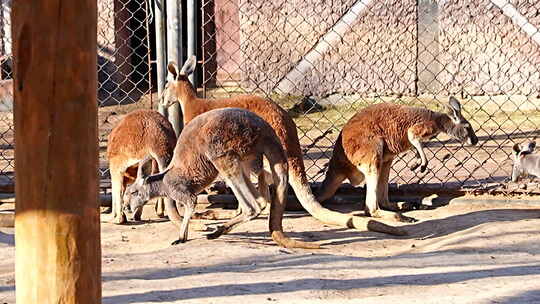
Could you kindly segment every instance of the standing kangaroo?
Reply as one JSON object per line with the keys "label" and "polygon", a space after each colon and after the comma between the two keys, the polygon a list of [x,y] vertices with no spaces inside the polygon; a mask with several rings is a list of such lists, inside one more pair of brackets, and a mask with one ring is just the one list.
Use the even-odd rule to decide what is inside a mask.
{"label": "standing kangaroo", "polygon": [[208,99],[198,98],[195,91],[188,78],[195,68],[196,60],[193,55],[184,64],[180,72],[174,62],[169,63],[168,68],[174,80],[168,83],[164,91],[162,101],[165,106],[169,106],[178,101],[182,107],[184,125],[188,123],[199,115],[213,109],[232,107],[246,109],[258,115],[270,125],[277,135],[287,155],[289,181],[303,207],[314,217],[324,223],[358,229],[376,231],[397,235],[405,235],[405,231],[399,228],[386,225],[379,222],[364,218],[336,212],[325,208],[315,199],[308,182],[304,166],[302,153],[295,124],[286,111],[274,102],[255,95],[242,95],[231,98],[215,99]]}
{"label": "standing kangaroo", "polygon": [[[136,181],[125,190],[124,206],[127,212],[138,212],[147,200],[154,197],[163,196],[171,198],[185,207],[178,240],[174,244],[187,241],[188,235],[188,225],[196,204],[197,194],[214,181],[219,174],[233,191],[240,205],[242,212],[206,236],[212,239],[230,231],[235,227],[256,217],[261,213],[261,206],[271,200],[270,221],[270,229],[273,240],[283,247],[318,248],[317,244],[309,243],[293,240],[283,234],[282,221],[287,195],[287,161],[286,156],[273,129],[263,120],[253,113],[242,109],[229,108],[210,111],[197,117],[185,126],[178,140],[171,162],[164,172],[149,176],[144,173],[144,168],[148,162],[144,160],[140,165]],[[268,160],[276,190],[275,196],[271,199],[268,184],[262,171],[263,156]],[[254,173],[261,177],[258,186],[261,191],[257,190],[243,170],[245,166],[260,169]]]}
{"label": "standing kangaroo", "polygon": [[461,142],[466,142],[472,146],[479,142],[470,124],[461,114],[461,104],[453,97],[449,97],[449,114],[436,112],[427,109],[388,103],[375,104],[367,107],[355,114],[346,124],[337,139],[327,173],[319,191],[318,200],[323,201],[332,197],[342,182],[347,178],[355,187],[365,180],[366,186],[366,213],[373,217],[394,219],[407,222],[415,220],[400,214],[379,209],[380,206],[393,211],[399,210],[395,204],[390,204],[388,197],[388,183],[390,170],[392,162],[397,155],[414,147],[421,162],[413,165],[411,169],[419,168],[422,173],[427,169],[427,159],[423,150],[423,142],[435,137],[440,133],[445,133]]}
{"label": "standing kangaroo", "polygon": [[529,142],[525,145],[521,146],[518,144],[513,145],[514,157],[514,161],[512,173],[512,181],[516,183],[521,175],[529,174],[540,178],[540,154],[533,154],[536,144],[535,142]]}
{"label": "standing kangaroo", "polygon": [[[126,222],[126,218],[122,210],[122,194],[125,188],[130,181],[135,166],[148,155],[151,155],[157,164],[159,171],[164,170],[172,157],[176,141],[176,136],[171,124],[160,113],[150,110],[136,110],[126,115],[113,129],[109,135],[108,139],[107,154],[111,177],[112,207],[112,222],[119,224]],[[178,212],[173,202],[165,200],[165,203],[169,217],[173,220],[178,218]],[[162,216],[163,201],[159,200],[156,204],[156,210],[158,216]],[[136,220],[140,219],[140,212],[134,217]]]}

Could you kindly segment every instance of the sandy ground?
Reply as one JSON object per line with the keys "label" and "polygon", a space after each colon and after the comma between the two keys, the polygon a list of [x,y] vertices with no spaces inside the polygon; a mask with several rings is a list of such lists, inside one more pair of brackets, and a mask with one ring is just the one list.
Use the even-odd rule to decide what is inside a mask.
{"label": "sandy ground", "polygon": [[[206,240],[201,232],[190,231],[190,242],[175,246],[168,245],[177,235],[172,223],[155,221],[123,226],[102,223],[103,271],[103,303],[240,303],[348,303],[381,303],[540,303],[540,204],[478,202],[474,203],[455,203],[432,210],[413,211],[407,214],[419,218],[419,222],[407,225],[410,237],[390,237],[382,234],[325,226],[303,213],[288,212],[284,221],[284,227],[293,237],[319,241],[325,248],[318,250],[292,250],[279,248],[268,238],[265,218],[259,218],[240,227],[232,233],[217,240]],[[14,260],[14,248],[13,229],[0,228],[0,303],[15,303]],[[352,211],[355,205],[339,205],[340,210]],[[154,215],[150,205],[146,207],[145,218]]]}

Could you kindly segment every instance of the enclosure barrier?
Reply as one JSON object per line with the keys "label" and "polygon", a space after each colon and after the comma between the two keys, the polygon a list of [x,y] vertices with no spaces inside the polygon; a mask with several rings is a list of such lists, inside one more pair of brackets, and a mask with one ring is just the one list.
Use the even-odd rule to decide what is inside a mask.
{"label": "enclosure barrier", "polygon": [[[415,154],[411,152],[400,156],[392,166],[391,187],[408,190],[420,189],[540,193],[540,187],[534,179],[526,179],[517,184],[510,183],[514,144],[536,139],[540,134],[540,2],[521,0],[455,0],[451,1],[345,0],[332,1],[310,0],[299,1],[207,0],[177,2],[181,20],[171,25],[166,12],[167,0],[98,0],[98,87],[102,183],[105,192],[109,185],[105,152],[108,133],[122,115],[136,108],[157,108],[157,93],[165,79],[163,64],[171,46],[160,39],[158,21],[166,28],[181,28],[178,39],[180,46],[178,58],[185,58],[188,52],[196,54],[201,64],[193,80],[199,83],[199,94],[206,97],[226,97],[244,93],[253,93],[268,97],[290,112],[297,124],[310,182],[321,182],[335,141],[342,127],[355,112],[373,103],[394,102],[444,111],[449,96],[455,96],[463,103],[465,117],[472,123],[480,140],[478,146],[466,147],[443,135],[427,144],[426,153],[430,162],[425,173],[413,172],[408,167]],[[9,183],[14,174],[12,113],[8,110],[0,114],[0,172],[4,183]],[[11,78],[10,0],[0,0],[0,51],[2,80]],[[194,27],[198,35],[187,35]]]}

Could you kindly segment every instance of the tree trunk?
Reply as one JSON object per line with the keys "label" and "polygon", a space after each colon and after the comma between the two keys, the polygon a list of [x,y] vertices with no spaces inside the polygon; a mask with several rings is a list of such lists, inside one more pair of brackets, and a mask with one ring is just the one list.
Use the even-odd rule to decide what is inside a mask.
{"label": "tree trunk", "polygon": [[17,181],[15,188],[17,197],[15,224],[16,256],[16,303],[101,303],[101,265],[100,230],[98,202],[97,87],[96,58],[97,4],[95,0],[33,0],[35,1],[12,1],[12,30],[14,41],[15,76],[14,89],[15,102],[14,111],[16,148],[15,152]]}

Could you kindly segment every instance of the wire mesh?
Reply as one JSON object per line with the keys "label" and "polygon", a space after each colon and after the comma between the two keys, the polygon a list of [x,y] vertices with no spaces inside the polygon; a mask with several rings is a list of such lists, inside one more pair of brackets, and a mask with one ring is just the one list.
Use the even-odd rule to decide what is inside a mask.
{"label": "wire mesh", "polygon": [[423,173],[413,172],[407,167],[414,157],[412,152],[401,155],[392,166],[391,183],[398,187],[424,187],[489,191],[540,190],[536,180],[526,180],[518,185],[509,183],[513,160],[512,144],[535,139],[540,135],[540,32],[540,2],[523,0],[404,0],[340,0],[336,1],[310,0],[295,1],[201,0],[202,25],[203,81],[204,94],[209,97],[226,97],[244,93],[260,94],[274,100],[294,116],[305,155],[305,164],[311,182],[321,182],[336,139],[344,124],[360,109],[377,102],[395,102],[442,111],[450,96],[456,96],[464,106],[464,113],[475,129],[480,141],[478,146],[466,147],[442,134],[427,144],[426,154],[430,160],[428,172]]}
{"label": "wire mesh", "polygon": [[[98,0],[98,43],[97,56],[98,90],[97,94],[99,110],[100,150],[100,171],[102,175],[102,189],[107,189],[109,185],[108,164],[106,158],[107,137],[117,121],[126,113],[134,109],[143,107],[147,108],[152,107],[151,54],[150,25],[149,3],[145,0]],[[13,184],[14,172],[14,143],[12,105],[12,89],[10,85],[4,92],[0,84],[0,184]],[[0,80],[5,84],[9,82],[12,77],[12,65],[10,15],[11,0],[0,0]]]}
{"label": "wire mesh", "polygon": [[[391,184],[400,187],[432,187],[442,189],[459,189],[540,192],[537,180],[525,180],[519,184],[508,183],[513,161],[512,144],[535,139],[540,135],[540,2],[524,0],[404,0],[338,0],[334,1],[312,0],[276,1],[248,0],[202,0],[198,3],[200,10],[200,53],[202,60],[202,94],[207,97],[228,97],[243,93],[252,93],[268,97],[289,111],[297,125],[310,182],[322,181],[337,136],[344,124],[359,110],[371,104],[382,102],[395,102],[443,111],[449,96],[453,95],[463,102],[465,116],[473,125],[480,139],[479,145],[467,148],[443,135],[427,144],[426,153],[431,162],[426,173],[413,172],[407,167],[414,157],[413,153],[404,153],[392,165]],[[98,88],[102,186],[107,189],[107,162],[105,156],[108,133],[123,114],[137,108],[152,108],[155,77],[152,73],[155,34],[150,0],[98,0]],[[0,86],[0,184],[13,178],[14,172],[13,120],[10,105],[10,93],[3,93]],[[10,0],[0,0],[0,79],[11,79]]]}

